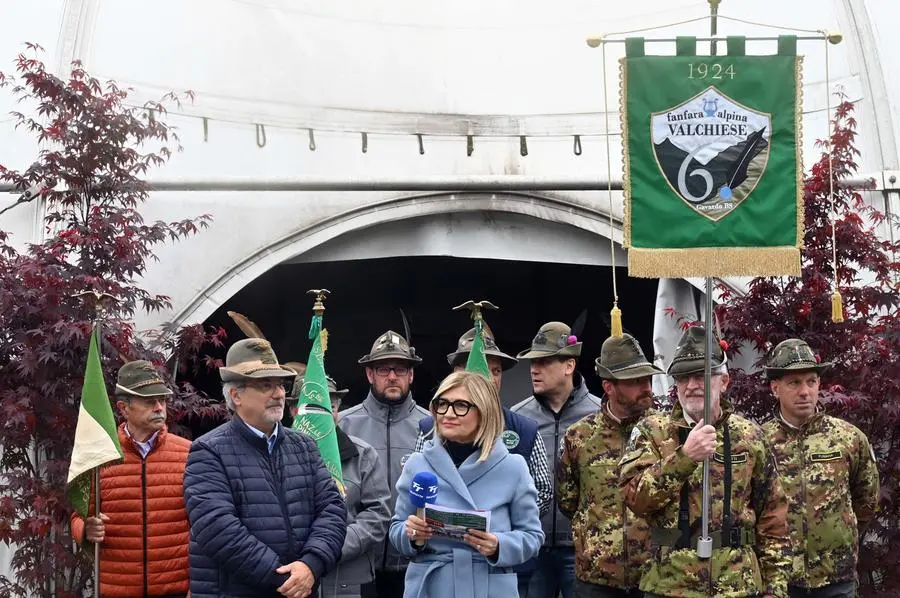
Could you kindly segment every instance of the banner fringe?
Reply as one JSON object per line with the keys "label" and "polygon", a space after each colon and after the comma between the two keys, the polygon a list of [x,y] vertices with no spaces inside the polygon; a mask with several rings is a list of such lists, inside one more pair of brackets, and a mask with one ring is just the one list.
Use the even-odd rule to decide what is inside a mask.
{"label": "banner fringe", "polygon": [[801,276],[800,250],[796,247],[742,248],[726,247],[720,248],[662,249],[643,249],[631,247],[628,251],[628,267],[630,276],[645,278],[669,278],[747,276]]}
{"label": "banner fringe", "polygon": [[[623,178],[623,239],[622,248],[629,248],[631,244],[631,195],[629,154],[627,150],[629,146],[627,103],[627,79],[626,75],[627,59],[623,57],[619,59],[619,81],[620,85],[619,100],[619,108],[620,129],[622,137],[622,154],[621,158]],[[612,173],[607,174],[611,177]]]}
{"label": "banner fringe", "polygon": [[[803,56],[797,56],[795,60],[795,119],[796,167],[797,218],[796,227],[797,232],[796,247],[800,249],[804,249],[805,219],[805,205],[803,155],[803,79],[802,75],[803,69]],[[830,114],[826,118],[831,119]],[[830,135],[830,124],[829,126],[829,137]]]}

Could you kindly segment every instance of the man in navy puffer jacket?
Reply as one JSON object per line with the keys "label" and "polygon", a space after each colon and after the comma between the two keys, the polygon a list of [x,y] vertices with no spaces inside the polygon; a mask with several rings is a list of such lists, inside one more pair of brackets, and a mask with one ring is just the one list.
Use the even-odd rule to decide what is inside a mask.
{"label": "man in navy puffer jacket", "polygon": [[231,421],[192,442],[184,478],[185,503],[191,525],[190,544],[191,597],[283,596],[301,598],[312,595],[319,580],[332,568],[340,556],[346,532],[345,504],[322,460],[313,439],[280,426],[285,402],[285,386],[296,374],[279,364],[268,341],[252,338],[237,342],[228,350],[225,367],[220,368],[226,402],[235,413]]}

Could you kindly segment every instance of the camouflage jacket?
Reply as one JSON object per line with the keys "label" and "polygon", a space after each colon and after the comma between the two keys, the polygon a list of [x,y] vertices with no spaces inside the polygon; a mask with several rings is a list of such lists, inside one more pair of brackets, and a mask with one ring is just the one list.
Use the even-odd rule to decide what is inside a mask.
{"label": "camouflage jacket", "polygon": [[608,405],[604,404],[601,410],[582,419],[568,428],[563,440],[559,466],[557,470],[557,504],[561,512],[571,519],[574,538],[576,577],[585,582],[620,588],[637,588],[643,568],[649,558],[649,528],[644,520],[636,517],[625,506],[619,486],[617,468],[637,418],[618,422],[609,414]]}
{"label": "camouflage jacket", "polygon": [[[732,527],[753,540],[752,545],[714,547],[711,559],[704,560],[697,558],[695,539],[686,550],[653,542],[649,569],[641,578],[640,589],[649,593],[677,597],[719,596],[733,598],[769,594],[780,598],[787,596],[787,583],[790,570],[790,546],[787,528],[787,500],[781,486],[772,453],[760,426],[732,413],[732,406],[724,398],[721,402],[722,414],[716,424],[718,444],[714,458],[710,460],[710,535],[721,531],[723,519],[724,477],[723,428],[728,425],[731,444],[732,468],[731,507]],[[694,533],[699,532],[702,500],[702,463],[694,462],[681,452],[678,429],[688,427],[680,405],[676,403],[671,413],[651,415],[637,424],[620,465],[620,478],[626,503],[636,515],[646,518],[653,534],[677,531],[681,488],[686,482],[688,490],[689,518]]]}
{"label": "camouflage jacket", "polygon": [[765,424],[763,428],[776,456],[783,486],[787,494],[792,497],[788,507],[788,525],[794,552],[791,585],[811,589],[838,582],[855,580],[859,537],[872,518],[876,507],[879,491],[878,471],[869,441],[857,427],[819,412],[800,428],[793,427],[778,416]]}

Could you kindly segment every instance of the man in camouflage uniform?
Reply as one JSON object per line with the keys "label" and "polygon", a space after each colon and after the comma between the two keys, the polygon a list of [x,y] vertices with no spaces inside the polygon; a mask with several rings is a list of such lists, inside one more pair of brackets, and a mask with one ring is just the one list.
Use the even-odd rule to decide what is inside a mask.
{"label": "man in camouflage uniform", "polygon": [[[771,450],[760,427],[734,413],[731,404],[721,396],[729,382],[724,351],[718,344],[714,345],[710,391],[711,423],[703,422],[705,330],[700,326],[687,329],[679,342],[667,373],[675,379],[678,401],[669,414],[653,414],[636,425],[621,464],[620,479],[628,507],[650,524],[652,553],[649,568],[641,578],[640,587],[648,596],[699,597],[708,596],[735,598],[761,595],[787,597],[787,580],[790,569],[790,547],[787,529],[787,501],[779,480]],[[710,458],[710,490],[709,529],[713,547],[711,559],[700,559],[695,550],[700,532],[703,460]]]}
{"label": "man in camouflage uniform", "polygon": [[569,428],[564,436],[557,478],[557,503],[560,511],[572,520],[575,551],[575,594],[577,598],[640,598],[638,587],[643,567],[649,559],[649,529],[645,521],[636,517],[626,507],[619,487],[617,467],[635,425],[652,404],[651,376],[665,373],[647,361],[637,341],[626,333],[621,337],[610,337],[603,344],[600,357],[595,361],[595,371],[602,380],[605,397],[601,410],[580,420]]}
{"label": "man in camouflage uniform", "polygon": [[821,598],[856,596],[857,564],[859,539],[873,516],[878,501],[879,481],[874,454],[867,438],[858,428],[842,420],[824,414],[817,406],[820,379],[819,374],[833,364],[820,363],[806,342],[799,339],[789,339],[776,346],[765,369],[772,391],[779,403],[775,418],[762,426],[776,454],[783,486],[791,500],[788,511],[788,521],[793,549],[793,568],[789,584],[789,596]]}

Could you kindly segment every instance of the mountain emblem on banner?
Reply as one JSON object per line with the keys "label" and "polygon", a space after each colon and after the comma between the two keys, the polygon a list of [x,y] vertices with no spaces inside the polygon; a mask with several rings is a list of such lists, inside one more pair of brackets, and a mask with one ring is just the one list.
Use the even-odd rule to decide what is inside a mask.
{"label": "mountain emblem on banner", "polygon": [[711,86],[692,98],[667,110],[651,114],[651,136],[657,163],[673,192],[696,212],[715,222],[734,211],[752,193],[765,170],[769,156],[771,132],[771,115],[748,108]]}

